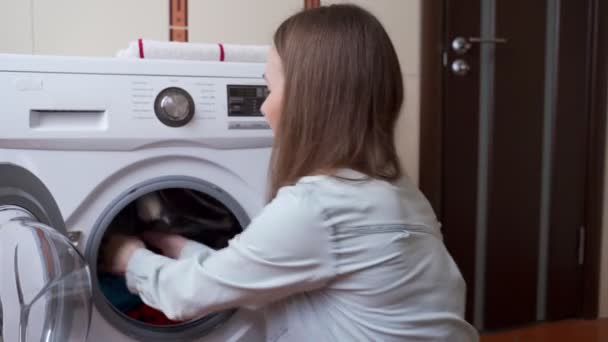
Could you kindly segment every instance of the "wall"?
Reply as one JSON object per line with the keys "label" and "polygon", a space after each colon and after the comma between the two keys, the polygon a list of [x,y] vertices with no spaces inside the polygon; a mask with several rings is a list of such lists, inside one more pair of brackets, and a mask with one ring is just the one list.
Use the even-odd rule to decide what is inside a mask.
{"label": "wall", "polygon": [[32,36],[31,4],[29,1],[9,0],[0,0],[0,52],[21,53],[32,53]]}
{"label": "wall", "polygon": [[[127,46],[129,42],[141,38],[166,41],[169,37],[169,0],[89,0],[85,1],[73,0],[0,0],[0,53],[27,53],[61,55],[104,56],[113,56],[118,50]],[[304,0],[219,0],[215,1],[188,1],[189,38],[190,42],[214,42],[260,44],[269,44],[274,30],[282,20],[291,14],[303,8]]]}
{"label": "wall", "polygon": [[304,8],[304,0],[232,0],[210,1],[190,0],[188,4],[188,10],[189,42],[213,42],[257,44],[271,44],[274,31],[282,21],[292,14]]}
{"label": "wall", "polygon": [[0,52],[9,53],[27,53],[61,55],[102,56],[113,56],[118,50],[127,46],[129,42],[141,37],[160,40],[168,40],[169,5],[167,0],[90,0],[86,1],[70,0],[0,0]]}

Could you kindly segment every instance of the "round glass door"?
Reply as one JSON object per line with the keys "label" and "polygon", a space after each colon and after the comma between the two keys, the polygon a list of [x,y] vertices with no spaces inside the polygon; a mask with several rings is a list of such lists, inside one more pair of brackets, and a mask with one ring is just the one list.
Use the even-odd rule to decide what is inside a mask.
{"label": "round glass door", "polygon": [[85,341],[89,330],[91,315],[91,295],[92,291],[90,271],[84,258],[73,246],[65,236],[54,229],[40,223],[26,210],[12,206],[0,206],[0,341],[23,342],[48,342]]}

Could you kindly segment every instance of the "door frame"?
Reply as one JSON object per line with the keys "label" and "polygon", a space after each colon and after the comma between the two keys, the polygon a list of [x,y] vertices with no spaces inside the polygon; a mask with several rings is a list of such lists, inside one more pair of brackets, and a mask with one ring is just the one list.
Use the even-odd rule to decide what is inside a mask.
{"label": "door frame", "polygon": [[[582,318],[593,319],[598,317],[599,307],[599,297],[603,207],[605,167],[606,130],[608,87],[608,2],[601,0],[591,0],[593,11],[589,16],[592,27],[590,75],[590,93],[588,97],[590,112],[590,127],[588,143],[585,219],[586,234],[584,251],[582,308],[580,314]],[[440,218],[442,214],[442,192],[443,100],[444,96],[443,73],[443,43],[446,32],[444,27],[445,11],[445,0],[423,0],[421,4],[421,46],[420,123],[419,175],[421,189],[428,198]]]}

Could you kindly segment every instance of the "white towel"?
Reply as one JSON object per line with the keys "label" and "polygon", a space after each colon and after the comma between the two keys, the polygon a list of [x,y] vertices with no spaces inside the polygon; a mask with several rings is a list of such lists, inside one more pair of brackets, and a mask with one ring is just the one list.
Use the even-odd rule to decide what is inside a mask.
{"label": "white towel", "polygon": [[252,45],[218,44],[204,44],[173,42],[166,42],[140,39],[130,43],[128,48],[119,51],[115,57],[124,58],[167,59],[195,60],[208,61],[242,62],[257,63],[266,63],[267,56],[270,46]]}

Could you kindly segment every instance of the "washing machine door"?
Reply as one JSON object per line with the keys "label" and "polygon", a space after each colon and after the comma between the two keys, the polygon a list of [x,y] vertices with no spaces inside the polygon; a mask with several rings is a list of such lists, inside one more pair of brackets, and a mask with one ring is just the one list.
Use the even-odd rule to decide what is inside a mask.
{"label": "washing machine door", "polygon": [[48,342],[85,341],[88,333],[91,315],[91,295],[92,291],[91,278],[88,266],[80,253],[70,242],[64,234],[55,229],[41,223],[27,210],[17,206],[0,204],[0,341],[9,342]]}

